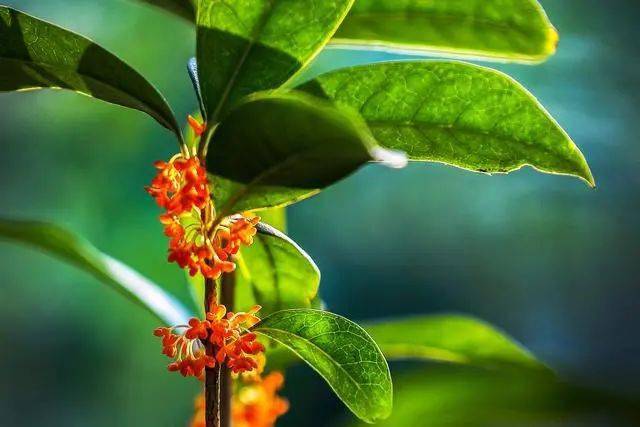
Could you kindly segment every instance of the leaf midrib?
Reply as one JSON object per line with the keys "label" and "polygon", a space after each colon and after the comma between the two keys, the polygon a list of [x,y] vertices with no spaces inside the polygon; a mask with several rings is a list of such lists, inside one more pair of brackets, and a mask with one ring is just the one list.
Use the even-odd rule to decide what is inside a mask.
{"label": "leaf midrib", "polygon": [[507,137],[507,136],[493,134],[489,132],[484,132],[477,129],[450,124],[426,122],[407,121],[403,122],[397,122],[381,120],[374,120],[370,121],[365,119],[368,125],[373,128],[381,128],[385,127],[390,128],[426,128],[441,129],[451,131],[465,132],[475,136],[490,137],[502,141],[512,143],[534,144],[534,141],[521,140]]}

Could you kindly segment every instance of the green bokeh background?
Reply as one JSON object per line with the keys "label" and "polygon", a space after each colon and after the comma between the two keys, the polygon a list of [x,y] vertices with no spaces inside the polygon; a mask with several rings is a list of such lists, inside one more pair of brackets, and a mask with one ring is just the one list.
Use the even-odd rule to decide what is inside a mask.
{"label": "green bokeh background", "polygon": [[[529,87],[573,137],[588,158],[599,186],[592,191],[575,179],[541,175],[525,169],[510,176],[486,177],[438,165],[413,165],[400,171],[370,166],[318,196],[290,209],[290,234],[312,255],[323,272],[321,294],[332,311],[360,320],[412,313],[458,312],[476,315],[506,330],[565,377],[579,383],[634,395],[640,394],[640,220],[640,156],[638,106],[640,95],[640,7],[636,0],[548,0],[542,2],[562,35],[558,54],[542,66],[497,65]],[[0,424],[10,426],[186,426],[198,384],[164,372],[166,363],[151,332],[157,321],[93,279],[31,250],[0,242],[0,367]],[[187,300],[188,294],[181,272],[164,261],[166,241],[156,220],[158,212],[142,188],[153,176],[152,160],[168,158],[177,148],[171,135],[146,116],[69,93],[0,94],[1,189],[0,215],[58,221],[87,237],[101,249],[126,262]],[[161,12],[124,0],[13,0],[5,3],[89,36],[122,57],[161,89],[181,118],[197,106],[184,65],[195,49],[191,27]],[[311,370],[301,367],[291,371],[286,391],[294,405],[280,425],[331,426],[347,414]],[[334,50],[321,53],[313,72],[390,58],[387,54]]]}

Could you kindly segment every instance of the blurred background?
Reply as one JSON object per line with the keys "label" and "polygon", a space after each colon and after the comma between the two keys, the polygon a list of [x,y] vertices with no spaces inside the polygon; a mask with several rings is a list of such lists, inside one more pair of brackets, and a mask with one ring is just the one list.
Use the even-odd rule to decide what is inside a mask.
{"label": "blurred background", "polygon": [[[508,176],[488,177],[433,164],[417,164],[400,171],[370,166],[323,193],[290,209],[290,234],[316,260],[323,274],[321,294],[331,310],[357,320],[412,314],[452,312],[474,315],[502,328],[571,382],[627,396],[640,396],[640,219],[640,157],[638,107],[640,99],[640,6],[636,0],[548,0],[542,2],[561,35],[558,53],[542,66],[496,65],[527,86],[570,133],[589,161],[599,186],[593,191],[576,179],[542,175],[526,169]],[[164,373],[166,363],[151,332],[157,321],[90,277],[31,250],[0,242],[0,269],[3,283],[0,292],[0,424],[10,426],[184,426],[191,414],[198,383]],[[173,137],[147,116],[69,93],[0,94],[0,157],[1,216],[48,220],[63,223],[109,254],[119,258],[187,300],[189,295],[180,270],[165,262],[166,242],[156,218],[159,213],[143,189],[153,175],[152,160],[168,158],[176,149]],[[86,35],[124,58],[162,90],[181,118],[197,107],[184,66],[195,50],[191,26],[159,11],[127,0],[4,0],[8,4]],[[350,417],[312,370],[300,366],[290,372],[284,393],[292,400],[292,409],[279,425],[334,426]],[[329,50],[321,54],[310,73],[358,63],[399,58],[380,53]],[[579,425],[576,420],[560,420],[550,425]],[[431,425],[425,420],[416,420],[413,426]],[[408,367],[392,366],[401,375]],[[610,420],[591,425],[613,425]]]}

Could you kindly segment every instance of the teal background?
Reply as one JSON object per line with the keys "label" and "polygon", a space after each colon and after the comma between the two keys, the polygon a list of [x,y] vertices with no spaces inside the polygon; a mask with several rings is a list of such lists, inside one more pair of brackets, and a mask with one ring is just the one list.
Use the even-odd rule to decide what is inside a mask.
{"label": "teal background", "polygon": [[[508,176],[489,177],[431,164],[412,165],[399,171],[371,165],[316,197],[290,208],[290,235],[314,257],[324,274],[320,291],[330,310],[358,320],[422,313],[457,312],[475,315],[504,329],[569,380],[633,396],[640,394],[640,328],[640,196],[638,103],[640,96],[640,7],[635,0],[550,0],[542,2],[561,35],[558,54],[542,66],[496,65],[526,85],[568,131],[587,157],[599,186],[593,191],[577,180],[523,170]],[[2,242],[0,246],[0,367],[0,424],[10,426],[186,426],[198,383],[165,373],[166,362],[151,332],[158,322],[95,280],[34,251]],[[186,300],[189,295],[180,270],[165,262],[166,242],[156,219],[158,212],[142,188],[153,176],[152,160],[168,158],[176,149],[174,138],[147,116],[69,93],[35,92],[0,95],[0,216],[58,221],[90,239],[100,249],[126,262]],[[194,51],[193,31],[187,24],[147,7],[126,0],[14,0],[5,3],[86,35],[124,58],[162,90],[181,119],[197,107],[184,64]],[[280,425],[331,426],[347,414],[312,371],[302,367],[292,370],[286,392],[294,406]],[[321,53],[311,73],[357,63],[393,59],[387,54],[333,50]]]}

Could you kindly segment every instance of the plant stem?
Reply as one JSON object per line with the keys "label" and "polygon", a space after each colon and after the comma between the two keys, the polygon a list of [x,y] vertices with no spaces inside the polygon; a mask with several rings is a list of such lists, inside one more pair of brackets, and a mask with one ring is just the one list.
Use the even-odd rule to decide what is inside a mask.
{"label": "plant stem", "polygon": [[[231,410],[233,390],[233,386],[231,374],[231,370],[225,365],[221,367],[220,378],[220,409],[221,427],[231,427],[232,419]],[[234,311],[235,297],[236,274],[233,272],[222,276],[220,300],[222,304],[226,306],[229,311]]]}
{"label": "plant stem", "polygon": [[[233,389],[232,384],[231,372],[225,365],[218,364],[213,368],[207,368],[205,377],[206,427],[231,427],[231,405]],[[222,276],[220,294],[220,303],[226,306],[232,312],[235,298],[235,273],[230,273]],[[216,290],[216,284],[214,280],[206,279],[205,284],[205,312],[209,312],[212,304],[217,303],[218,298]],[[213,345],[207,342],[207,353],[215,357]]]}
{"label": "plant stem", "polygon": [[[221,373],[220,365],[216,364],[215,368],[206,368],[205,375],[205,403],[206,427],[220,427],[220,377]],[[205,299],[204,303],[205,313],[210,311],[211,306],[217,302],[217,297],[216,284],[215,280],[209,279],[205,279]],[[213,344],[206,342],[206,350],[208,355],[215,357]]]}
{"label": "plant stem", "polygon": [[220,410],[220,368],[217,364],[215,368],[206,368],[205,384],[206,420],[206,427],[221,427]]}

